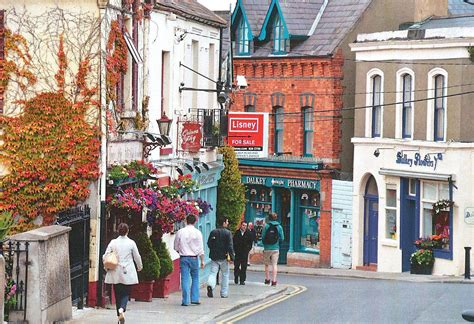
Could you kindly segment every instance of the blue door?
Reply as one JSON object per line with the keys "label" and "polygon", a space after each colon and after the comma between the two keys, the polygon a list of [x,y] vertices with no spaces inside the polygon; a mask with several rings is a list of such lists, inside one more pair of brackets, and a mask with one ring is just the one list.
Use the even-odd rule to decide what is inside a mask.
{"label": "blue door", "polygon": [[419,197],[418,199],[420,183],[419,180],[411,179],[415,187],[414,193],[409,191],[410,180],[406,178],[401,178],[401,189],[400,193],[401,201],[400,206],[401,210],[400,215],[400,247],[402,251],[402,271],[410,271],[410,259],[411,255],[415,250],[414,241],[418,239],[419,227],[419,220],[417,216],[419,213]]}
{"label": "blue door", "polygon": [[378,235],[378,197],[366,196],[365,201],[365,208],[364,231],[364,265],[377,264],[377,257]]}

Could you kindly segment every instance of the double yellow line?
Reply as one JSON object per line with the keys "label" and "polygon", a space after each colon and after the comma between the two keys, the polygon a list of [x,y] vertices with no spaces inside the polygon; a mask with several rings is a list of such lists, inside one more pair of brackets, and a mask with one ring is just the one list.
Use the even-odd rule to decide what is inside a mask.
{"label": "double yellow line", "polygon": [[307,288],[303,286],[295,285],[288,285],[291,291],[287,292],[284,294],[270,300],[262,303],[243,310],[243,311],[237,314],[232,315],[225,319],[217,322],[217,324],[228,324],[236,322],[242,319],[265,309],[271,306],[281,302],[285,300],[295,296],[307,290]]}

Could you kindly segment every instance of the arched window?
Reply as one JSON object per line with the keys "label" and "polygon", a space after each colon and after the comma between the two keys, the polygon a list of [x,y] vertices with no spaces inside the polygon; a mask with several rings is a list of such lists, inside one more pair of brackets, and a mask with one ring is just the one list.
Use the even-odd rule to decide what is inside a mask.
{"label": "arched window", "polygon": [[275,106],[274,109],[274,141],[275,145],[274,152],[278,154],[280,154],[284,152],[283,146],[284,132],[283,134],[284,128],[284,112],[283,107],[279,106]]}
{"label": "arched window", "polygon": [[445,137],[444,131],[445,129],[445,77],[439,73],[438,75],[434,76],[434,95],[433,99],[434,103],[434,141],[444,141]]}
{"label": "arched window", "polygon": [[243,95],[244,100],[244,108],[245,112],[256,112],[256,106],[257,96],[256,94],[251,92],[248,92]]}
{"label": "arched window", "polygon": [[412,138],[412,109],[413,105],[412,100],[412,76],[409,74],[404,74],[402,77],[402,138]]}
{"label": "arched window", "polygon": [[285,38],[284,33],[284,26],[281,20],[279,15],[276,15],[274,22],[273,31],[273,54],[286,54],[287,52],[287,46],[289,41]]}
{"label": "arched window", "polygon": [[381,89],[381,81],[382,79],[380,75],[374,75],[371,79],[371,90],[372,90],[371,94],[372,98],[371,102],[372,112],[372,137],[381,137],[382,122]]}
{"label": "arched window", "polygon": [[250,53],[250,49],[249,42],[250,44],[249,35],[249,27],[246,22],[245,19],[241,18],[238,25],[237,34],[237,41],[238,43],[236,47],[237,47],[237,55],[249,55]]}

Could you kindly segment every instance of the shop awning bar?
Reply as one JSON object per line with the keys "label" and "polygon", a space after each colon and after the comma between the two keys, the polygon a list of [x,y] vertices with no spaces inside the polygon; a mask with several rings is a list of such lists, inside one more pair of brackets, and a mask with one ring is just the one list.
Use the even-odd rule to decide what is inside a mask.
{"label": "shop awning bar", "polygon": [[454,175],[450,174],[437,174],[424,172],[410,171],[392,169],[382,168],[378,171],[380,175],[384,175],[400,177],[413,178],[429,180],[442,181],[455,181]]}

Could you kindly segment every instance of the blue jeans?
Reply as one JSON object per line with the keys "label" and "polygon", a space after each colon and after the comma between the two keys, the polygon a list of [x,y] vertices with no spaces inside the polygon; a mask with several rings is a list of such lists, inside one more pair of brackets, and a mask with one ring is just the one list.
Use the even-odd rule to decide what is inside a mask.
{"label": "blue jeans", "polygon": [[221,291],[220,293],[221,297],[228,297],[229,277],[229,265],[227,260],[216,260],[218,261],[211,260],[211,265],[210,274],[208,280],[208,286],[210,286],[214,291],[214,289],[216,285],[216,279],[219,268],[220,267],[222,273],[221,286]]}
{"label": "blue jeans", "polygon": [[192,303],[199,302],[199,263],[197,257],[193,257],[181,256],[180,259],[181,287],[182,285],[182,304],[189,305],[191,301]]}
{"label": "blue jeans", "polygon": [[116,303],[116,306],[117,316],[119,316],[119,308],[123,308],[124,313],[125,312],[129,298],[132,286],[133,285],[115,284],[114,287],[114,291]]}

